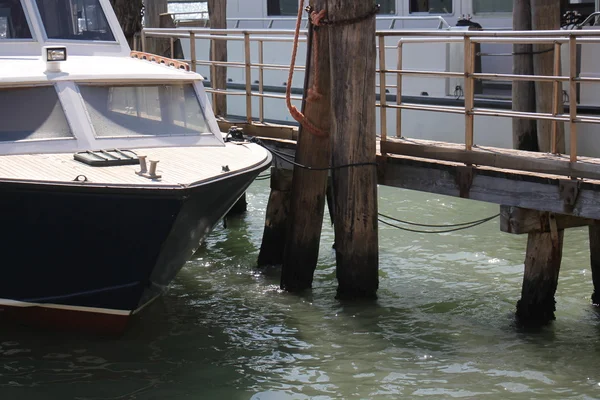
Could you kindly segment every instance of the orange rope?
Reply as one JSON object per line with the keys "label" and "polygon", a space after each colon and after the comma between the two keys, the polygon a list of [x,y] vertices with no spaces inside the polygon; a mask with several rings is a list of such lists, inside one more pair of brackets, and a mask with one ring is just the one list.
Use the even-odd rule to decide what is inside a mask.
{"label": "orange rope", "polygon": [[[298,15],[293,46],[292,57],[286,90],[286,103],[291,116],[305,128],[309,130],[313,135],[325,137],[328,133],[317,127],[301,112],[291,103],[291,89],[298,47],[299,35],[304,7],[304,0],[301,0]],[[320,100],[323,96],[319,93],[318,84],[319,77],[318,72],[318,44],[316,30],[313,36],[313,55],[315,74],[313,81],[313,85],[308,91],[308,95],[306,99],[309,102],[314,102]],[[323,10],[318,13],[313,11],[310,16],[312,25],[319,26],[326,15],[326,11]]]}

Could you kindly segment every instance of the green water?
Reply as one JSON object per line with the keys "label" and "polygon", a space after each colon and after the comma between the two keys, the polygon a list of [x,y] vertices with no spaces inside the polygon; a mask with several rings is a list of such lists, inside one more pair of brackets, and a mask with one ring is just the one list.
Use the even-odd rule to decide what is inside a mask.
{"label": "green water", "polygon": [[[592,290],[586,230],[568,231],[557,295],[557,321],[539,333],[521,332],[513,324],[513,314],[520,292],[526,238],[500,233],[497,220],[461,233],[424,235],[380,227],[380,299],[373,305],[347,305],[334,300],[336,289],[332,230],[326,223],[313,293],[299,298],[279,291],[277,273],[262,274],[253,269],[261,240],[268,189],[267,182],[256,182],[248,192],[249,212],[244,218],[229,221],[228,229],[217,228],[204,247],[180,274],[167,294],[137,318],[123,338],[111,339],[2,327],[0,334],[0,399],[394,399],[398,398],[537,399],[600,399],[600,318],[588,301]],[[498,206],[380,187],[380,212],[424,223],[462,222],[497,214]]]}

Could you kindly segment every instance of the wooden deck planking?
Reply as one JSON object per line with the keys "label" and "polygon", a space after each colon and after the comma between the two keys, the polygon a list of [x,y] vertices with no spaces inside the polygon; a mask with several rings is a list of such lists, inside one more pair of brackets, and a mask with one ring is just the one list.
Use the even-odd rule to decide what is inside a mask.
{"label": "wooden deck planking", "polygon": [[222,167],[227,165],[232,173],[257,165],[265,161],[266,153],[256,145],[245,145],[227,144],[226,147],[153,148],[133,150],[139,155],[146,155],[148,160],[158,160],[157,174],[162,175],[162,179],[154,180],[138,176],[135,172],[140,170],[139,165],[100,167],[93,167],[75,160],[72,153],[61,154],[12,155],[0,156],[0,180],[39,183],[72,183],[78,175],[84,175],[88,180],[87,185],[124,185],[162,187],[184,186],[223,175]]}

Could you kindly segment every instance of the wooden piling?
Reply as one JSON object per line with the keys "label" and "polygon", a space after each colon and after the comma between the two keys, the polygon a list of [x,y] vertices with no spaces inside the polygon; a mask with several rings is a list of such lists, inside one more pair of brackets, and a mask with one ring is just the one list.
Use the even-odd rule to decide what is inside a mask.
{"label": "wooden piling", "polygon": [[247,211],[247,204],[248,206],[246,194],[245,192],[229,211],[226,216],[228,217],[233,216],[237,216],[243,214]]}
{"label": "wooden piling", "polygon": [[[296,166],[294,168],[290,213],[287,238],[281,278],[281,288],[294,293],[311,288],[318,258],[329,170],[309,170]],[[318,42],[312,48],[312,52],[319,51],[315,56],[319,59],[315,64],[311,54],[307,54],[306,71],[310,71],[306,79],[304,92],[306,97],[309,87],[313,87],[315,77],[319,79],[317,86],[321,97],[305,102],[304,113],[305,117],[327,134],[323,136],[318,136],[300,125],[295,161],[301,165],[319,168],[328,168],[331,157],[331,141],[329,136],[330,124],[330,73],[328,29],[321,28],[315,38]],[[325,9],[327,0],[316,0],[310,3],[317,11]],[[310,34],[309,41],[313,41],[313,33]]]}
{"label": "wooden piling", "polygon": [[[337,166],[359,163],[374,163],[376,159],[375,90],[376,53],[375,32],[375,15],[347,24],[329,26],[332,92],[332,165]],[[377,173],[373,165],[363,165],[333,170],[334,212],[338,288],[337,293],[339,299],[377,298],[378,281]],[[328,0],[328,18],[332,21],[352,20],[367,15],[372,11],[374,3],[369,1],[339,0]]]}
{"label": "wooden piling", "polygon": [[[537,125],[535,120],[531,119],[526,119],[512,118],[513,141],[515,149],[531,151],[538,151]],[[535,83],[532,81],[522,81],[518,80],[512,82],[512,102],[514,111],[535,112],[536,108],[535,103]],[[518,75],[533,75],[534,71],[533,60],[533,46],[530,44],[514,44],[513,49],[515,54],[513,58],[513,74]],[[513,0],[513,29],[517,31],[532,30],[531,9],[531,4],[530,0]]]}
{"label": "wooden piling", "polygon": [[[531,0],[532,18],[532,28],[535,30],[556,30],[560,29],[560,2],[555,0]],[[550,152],[554,149],[559,153],[565,153],[564,123],[555,124],[551,121],[543,119],[537,119],[537,131],[539,151],[546,152]],[[533,57],[534,75],[540,75],[551,76],[555,75],[554,66],[554,44],[534,44],[533,49],[534,53]],[[554,84],[551,82],[535,82],[536,109],[538,113],[546,113],[551,114],[555,112],[555,104],[554,100],[555,96]],[[553,130],[554,128],[556,139],[556,148],[552,145]],[[562,101],[559,101],[558,113],[563,113],[563,108]]]}
{"label": "wooden piling", "polygon": [[[227,2],[223,0],[208,0],[208,9],[211,29],[227,29],[226,10]],[[210,79],[213,89],[227,90],[227,66],[215,66],[212,70]],[[210,56],[211,61],[226,62],[228,57],[227,54],[227,40],[211,40],[211,47]],[[215,115],[223,117],[227,116],[227,96],[223,94],[215,94],[213,97],[213,107]]]}
{"label": "wooden piling", "polygon": [[564,230],[558,229],[555,216],[550,214],[550,222],[551,232],[529,232],[528,237],[527,249],[521,298],[517,304],[516,316],[519,323],[526,326],[532,326],[544,325],[555,319],[555,295],[557,287],[563,247]]}
{"label": "wooden piling", "polygon": [[592,303],[595,305],[600,305],[600,225],[594,224],[589,226],[590,255],[593,285],[594,289],[592,296]]}
{"label": "wooden piling", "polygon": [[[167,0],[144,0],[144,10],[145,26],[149,28],[160,28],[160,15],[168,12],[168,5]],[[168,56],[167,52],[170,51],[170,42],[168,39],[156,38],[148,38],[146,41],[146,48],[143,50],[146,52],[163,56]]]}
{"label": "wooden piling", "polygon": [[292,179],[292,171],[278,168],[271,168],[271,192],[266,212],[265,227],[260,252],[258,258],[258,267],[263,267],[273,265],[281,265],[283,262],[284,250],[286,240],[287,222],[287,218],[289,213]]}
{"label": "wooden piling", "polygon": [[113,8],[129,45],[133,50],[134,46],[134,37],[142,30],[142,10],[144,5],[142,0],[110,0],[110,3]]}

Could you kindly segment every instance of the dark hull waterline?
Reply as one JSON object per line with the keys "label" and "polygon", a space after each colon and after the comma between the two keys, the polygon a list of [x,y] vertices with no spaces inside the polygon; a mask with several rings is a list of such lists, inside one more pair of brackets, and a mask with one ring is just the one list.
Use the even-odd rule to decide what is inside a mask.
{"label": "dark hull waterline", "polygon": [[161,294],[215,225],[235,203],[254,179],[270,163],[266,162],[252,170],[193,187],[178,189],[89,188],[47,185],[0,183],[0,221],[4,234],[0,247],[3,257],[3,278],[0,282],[0,317],[53,328],[77,329],[102,333],[116,333],[124,330],[130,316],[147,305]]}

